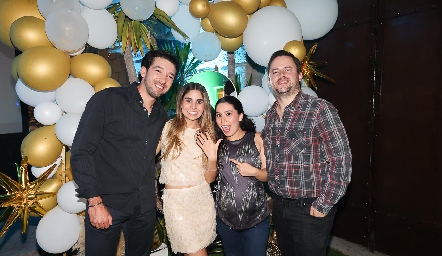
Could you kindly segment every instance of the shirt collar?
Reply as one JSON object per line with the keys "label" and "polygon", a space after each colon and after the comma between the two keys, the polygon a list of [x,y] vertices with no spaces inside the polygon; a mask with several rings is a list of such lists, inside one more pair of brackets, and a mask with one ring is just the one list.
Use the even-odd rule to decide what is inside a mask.
{"label": "shirt collar", "polygon": [[129,95],[128,99],[130,103],[133,102],[142,100],[142,98],[138,90],[138,87],[139,83],[135,83],[137,82],[130,84],[128,88]]}
{"label": "shirt collar", "polygon": [[[302,90],[300,90],[295,97],[291,103],[286,106],[292,109],[295,108],[299,108],[300,106],[300,102],[305,98],[303,92],[302,94]],[[279,104],[278,100],[276,100],[273,105],[269,110],[276,113],[276,109]]]}

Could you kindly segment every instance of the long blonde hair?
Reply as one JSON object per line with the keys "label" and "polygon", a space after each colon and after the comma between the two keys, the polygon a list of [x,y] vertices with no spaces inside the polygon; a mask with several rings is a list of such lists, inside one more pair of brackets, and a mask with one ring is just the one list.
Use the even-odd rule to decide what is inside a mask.
{"label": "long blonde hair", "polygon": [[[161,158],[167,157],[171,153],[173,159],[177,158],[183,150],[183,144],[180,138],[184,131],[186,127],[186,121],[183,113],[181,107],[184,97],[189,91],[194,90],[200,91],[202,95],[204,103],[204,110],[202,114],[198,120],[199,127],[202,132],[207,131],[211,139],[215,142],[216,138],[215,137],[214,124],[212,118],[210,101],[205,87],[198,83],[192,83],[192,82],[185,85],[181,90],[177,96],[176,108],[176,117],[170,121],[170,127],[165,135],[167,139],[168,143],[164,152]],[[207,164],[207,157],[203,153],[203,162]]]}

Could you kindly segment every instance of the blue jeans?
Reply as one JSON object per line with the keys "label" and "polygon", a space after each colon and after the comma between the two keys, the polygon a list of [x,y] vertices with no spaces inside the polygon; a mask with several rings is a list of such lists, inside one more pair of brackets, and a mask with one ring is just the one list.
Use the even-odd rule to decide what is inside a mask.
{"label": "blue jeans", "polygon": [[327,215],[322,218],[314,217],[310,215],[310,208],[315,198],[308,198],[301,200],[291,200],[275,197],[273,201],[273,209],[272,218],[275,228],[279,248],[283,256],[325,256],[326,254],[331,230],[336,210],[334,206]]}
{"label": "blue jeans", "polygon": [[217,217],[217,230],[222,242],[225,256],[265,256],[266,254],[267,243],[269,234],[270,224],[269,218],[267,218],[255,226],[251,228],[244,230],[236,230],[232,229],[228,226],[222,221]]}

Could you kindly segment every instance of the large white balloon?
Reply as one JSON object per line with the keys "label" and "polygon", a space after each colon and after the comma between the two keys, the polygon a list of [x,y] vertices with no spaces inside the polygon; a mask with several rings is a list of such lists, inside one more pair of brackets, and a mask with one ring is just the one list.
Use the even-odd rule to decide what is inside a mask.
{"label": "large white balloon", "polygon": [[130,18],[134,20],[138,20],[140,21],[148,19],[153,13],[155,8],[155,0],[120,0],[120,4],[122,9],[126,15]]}
{"label": "large white balloon", "polygon": [[191,0],[178,0],[184,5],[189,5],[189,4]]}
{"label": "large white balloon", "polygon": [[300,24],[296,16],[286,8],[278,6],[267,6],[254,13],[250,18],[247,26],[243,34],[243,43],[248,56],[256,63],[262,66],[266,67],[271,56],[276,50],[282,50],[286,43],[293,40],[301,41],[302,37],[301,28]]}
{"label": "large white balloon", "polygon": [[63,210],[69,213],[78,213],[85,210],[86,208],[86,199],[84,198],[78,198],[77,196],[77,192],[74,190],[79,187],[73,182],[75,181],[70,181],[66,183],[58,190],[57,195],[57,202],[59,207]]}
{"label": "large white balloon", "polygon": [[81,118],[81,114],[72,113],[68,113],[64,115],[57,121],[55,128],[55,133],[58,139],[65,145],[71,147]]}
{"label": "large white balloon", "polygon": [[36,105],[36,106],[34,110],[34,116],[36,120],[40,123],[44,125],[52,125],[57,122],[57,120],[61,117],[62,113],[61,109],[56,103],[52,102],[43,102]]}
{"label": "large white balloon", "polygon": [[80,78],[68,78],[66,82],[60,87],[56,91],[56,101],[57,103],[63,111],[73,113],[82,113],[84,110],[87,103],[94,93],[95,93],[93,87],[89,83],[84,80]]}
{"label": "large white balloon", "polygon": [[40,103],[45,102],[53,102],[55,99],[55,91],[37,91],[33,89],[32,89],[26,85],[24,83],[21,79],[18,79],[15,88],[17,95],[22,102],[26,103],[26,104],[34,107]]}
{"label": "large white balloon", "polygon": [[272,89],[269,84],[269,80],[267,79],[269,79],[267,70],[266,70],[262,78],[262,86],[264,90],[268,93],[272,93]]}
{"label": "large white balloon", "polygon": [[216,59],[221,51],[221,43],[218,38],[214,33],[208,32],[202,32],[197,35],[192,42],[192,52],[194,56],[198,59],[202,61],[210,61]]}
{"label": "large white balloon", "polygon": [[45,251],[53,254],[66,252],[68,250],[76,243],[79,237],[80,231],[80,224],[79,217],[75,214],[71,214],[63,211],[60,207],[56,206],[45,214],[42,218],[38,224],[36,231],[36,239],[39,246]]}
{"label": "large white balloon", "polygon": [[258,116],[264,113],[268,108],[269,100],[267,92],[263,88],[255,85],[251,85],[246,87],[239,93],[238,98],[241,102],[243,106],[244,112],[247,116],[253,117]]}
{"label": "large white balloon", "polygon": [[307,94],[311,96],[318,97],[318,96],[314,90],[309,87],[308,86],[304,79],[302,79],[301,82],[301,89],[304,94]]}
{"label": "large white balloon", "polygon": [[273,105],[276,100],[275,96],[274,95],[272,91],[268,96],[269,96],[269,108]]}
{"label": "large white balloon", "polygon": [[55,162],[47,166],[41,167],[32,166],[31,169],[31,173],[37,178],[43,174],[46,171],[51,168],[54,164],[56,165],[55,167],[48,177],[49,178],[53,177],[56,173],[57,169],[61,162],[62,158],[60,155]]}
{"label": "large white balloon", "polygon": [[261,132],[263,129],[265,125],[265,119],[261,114],[260,116],[254,117],[250,117],[251,120],[255,123],[256,129],[257,132]]}
{"label": "large white balloon", "polygon": [[333,27],[337,19],[338,15],[338,5],[337,0],[289,0],[291,1],[286,1],[287,9],[291,11],[295,14],[299,21],[301,25],[302,29],[302,35],[304,40],[314,40],[319,38],[323,36],[330,31]]}
{"label": "large white balloon", "polygon": [[61,9],[72,10],[80,14],[81,8],[80,4],[78,0],[63,0],[59,1],[51,0],[37,0],[37,5],[40,13],[41,13],[44,18],[47,18],[50,13],[55,10]]}
{"label": "large white balloon", "polygon": [[104,9],[100,10],[95,10],[87,7],[83,7],[81,14],[86,21],[88,25],[89,29],[89,37],[87,43],[93,47],[100,49],[105,49],[113,45],[117,38],[117,25],[111,13]]}
{"label": "large white balloon", "polygon": [[191,42],[199,33],[201,28],[201,24],[200,19],[198,19],[192,16],[189,11],[189,6],[185,5],[181,5],[179,8],[178,12],[174,15],[173,15],[171,19],[171,20],[190,38],[186,39],[173,29],[171,31],[174,38],[179,41],[184,43],[189,42]]}
{"label": "large white balloon", "polygon": [[82,4],[87,7],[93,9],[97,9],[97,10],[106,8],[109,5],[114,1],[111,0],[80,0],[81,4]]}
{"label": "large white balloon", "polygon": [[179,5],[179,1],[177,0],[157,0],[156,3],[156,7],[160,9],[165,12],[168,16],[173,16],[178,11]]}

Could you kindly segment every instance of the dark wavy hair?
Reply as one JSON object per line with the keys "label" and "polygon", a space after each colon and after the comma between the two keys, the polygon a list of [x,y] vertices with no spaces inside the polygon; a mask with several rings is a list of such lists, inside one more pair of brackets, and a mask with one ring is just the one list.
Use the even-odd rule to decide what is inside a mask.
{"label": "dark wavy hair", "polygon": [[[178,58],[170,52],[165,50],[152,50],[148,52],[145,55],[142,60],[141,64],[142,68],[143,66],[148,70],[153,63],[156,57],[157,58],[161,58],[165,59],[169,61],[175,66],[176,70],[177,73],[180,67],[180,62]],[[142,79],[141,74],[138,74],[138,78],[140,82]]]}
{"label": "dark wavy hair", "polygon": [[296,65],[298,74],[302,73],[301,72],[301,64],[298,58],[297,58],[290,52],[283,50],[278,50],[272,54],[268,63],[267,69],[269,73],[270,66],[275,58],[277,57],[284,56],[291,57]]}
{"label": "dark wavy hair", "polygon": [[[223,103],[227,103],[233,106],[233,107],[238,113],[239,114],[243,114],[243,119],[239,122],[240,127],[243,131],[250,132],[256,132],[256,127],[254,122],[250,119],[247,116],[244,112],[242,104],[236,97],[232,96],[226,96],[218,100],[215,106],[215,111],[218,104]],[[221,138],[225,138],[224,134],[220,128],[216,124],[215,126],[215,131],[218,139]]]}

